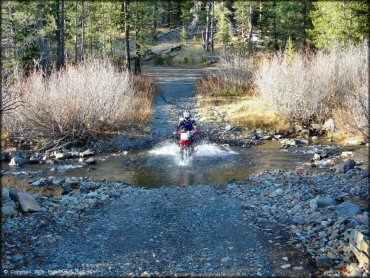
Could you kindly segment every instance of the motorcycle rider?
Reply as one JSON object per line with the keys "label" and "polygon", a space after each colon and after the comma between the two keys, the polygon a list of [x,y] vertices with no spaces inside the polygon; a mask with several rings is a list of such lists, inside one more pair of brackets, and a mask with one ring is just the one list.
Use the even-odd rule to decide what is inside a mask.
{"label": "motorcycle rider", "polygon": [[[181,118],[180,116],[180,122],[179,122],[177,127],[177,131],[184,132],[194,130],[198,129],[197,128],[196,123],[194,119],[188,110],[185,110],[183,113],[183,117]],[[193,139],[191,134],[190,142],[192,143]],[[176,132],[173,133],[176,134]]]}
{"label": "motorcycle rider", "polygon": [[194,118],[193,118],[188,110],[185,110],[183,113],[183,118],[180,118],[180,122],[179,122],[177,127],[177,131],[181,130],[182,131],[190,131],[194,129],[196,129],[196,124]]}

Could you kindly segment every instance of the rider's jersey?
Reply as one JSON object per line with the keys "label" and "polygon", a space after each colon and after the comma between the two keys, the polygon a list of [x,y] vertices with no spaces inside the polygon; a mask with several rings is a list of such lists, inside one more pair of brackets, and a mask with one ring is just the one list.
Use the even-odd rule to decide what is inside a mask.
{"label": "rider's jersey", "polygon": [[183,118],[180,123],[178,125],[178,130],[186,131],[190,131],[194,129],[196,129],[196,124],[194,120],[195,119],[188,120],[190,121],[185,121]]}

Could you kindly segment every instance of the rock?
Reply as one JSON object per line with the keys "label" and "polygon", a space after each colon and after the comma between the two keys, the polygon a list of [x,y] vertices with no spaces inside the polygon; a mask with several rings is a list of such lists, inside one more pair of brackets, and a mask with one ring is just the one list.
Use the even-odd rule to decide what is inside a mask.
{"label": "rock", "polygon": [[64,183],[62,187],[63,191],[62,195],[63,194],[67,194],[73,191],[73,189],[69,183]]}
{"label": "rock", "polygon": [[352,244],[350,245],[352,253],[356,256],[356,258],[360,264],[366,264],[368,265],[370,260],[369,256],[368,256],[363,252],[358,249]]}
{"label": "rock", "polygon": [[273,192],[268,195],[271,197],[276,197],[282,194],[283,192],[284,191],[280,188],[278,189],[277,189]]}
{"label": "rock", "polygon": [[316,161],[321,159],[321,156],[319,154],[315,153],[313,157],[313,160],[317,160]]}
{"label": "rock", "polygon": [[361,145],[362,142],[357,139],[351,139],[353,140],[349,140],[345,142],[345,144],[350,146]]}
{"label": "rock", "polygon": [[336,204],[336,199],[330,196],[324,195],[320,195],[315,197],[318,208],[324,208],[322,207],[332,206]]}
{"label": "rock", "polygon": [[227,257],[223,257],[221,260],[222,264],[223,263],[230,261],[231,259],[228,255]]}
{"label": "rock", "polygon": [[300,144],[307,144],[305,145],[309,144],[309,140],[305,139],[297,139],[297,142]]}
{"label": "rock", "polygon": [[17,194],[20,205],[23,212],[36,212],[41,210],[41,208],[33,196],[29,195],[28,193],[22,192],[18,192]]}
{"label": "rock", "polygon": [[356,263],[351,263],[347,265],[346,268],[347,271],[350,272],[360,269],[358,268],[358,264]]}
{"label": "rock", "polygon": [[262,135],[264,133],[262,129],[261,128],[257,128],[255,131],[258,135]]}
{"label": "rock", "polygon": [[353,156],[353,152],[349,151],[344,151],[341,153],[341,157],[343,158],[347,158]]}
{"label": "rock", "polygon": [[364,235],[361,231],[355,230],[353,234],[353,240],[356,247],[356,248],[365,253],[368,255],[369,255],[369,241],[368,237]]}
{"label": "rock", "polygon": [[311,125],[312,129],[317,130],[315,131],[320,131],[322,129],[322,125],[320,124],[312,123]]}
{"label": "rock", "polygon": [[335,127],[335,124],[333,119],[329,119],[326,121],[325,122],[322,127],[322,130],[329,131],[331,132],[334,131]]}
{"label": "rock", "polygon": [[10,201],[11,201],[10,194],[10,193],[9,189],[5,188],[3,188],[2,191],[2,203],[4,203]]}
{"label": "rock", "polygon": [[57,186],[61,186],[63,184],[63,180],[61,179],[54,178],[52,181],[53,184]]}
{"label": "rock", "polygon": [[88,164],[94,164],[98,161],[94,158],[88,158],[85,162]]}
{"label": "rock", "polygon": [[3,152],[1,152],[1,156],[0,161],[2,162],[11,160],[10,159],[10,158],[8,154],[9,153]]}
{"label": "rock", "polygon": [[10,190],[9,191],[9,195],[11,200],[15,202],[18,202],[19,201],[18,196],[16,191]]}
{"label": "rock", "polygon": [[31,185],[35,187],[40,187],[42,183],[41,182],[40,180],[37,180],[31,183]]}
{"label": "rock", "polygon": [[301,131],[302,131],[303,127],[300,125],[294,125],[293,128],[294,132],[297,133]]}
{"label": "rock", "polygon": [[1,210],[2,208],[2,214],[5,216],[11,216],[13,217],[17,215],[18,213],[14,208],[12,205],[3,204]]}
{"label": "rock", "polygon": [[353,270],[355,271],[351,271],[348,275],[348,277],[363,277],[363,271],[361,270]]}
{"label": "rock", "polygon": [[327,268],[331,267],[332,263],[332,261],[329,257],[325,256],[317,256],[316,259],[317,266],[320,268]]}
{"label": "rock", "polygon": [[286,269],[291,267],[291,264],[285,264],[279,267],[283,268],[281,269]]}
{"label": "rock", "polygon": [[11,151],[9,154],[9,156],[10,160],[14,158],[21,158],[22,156],[20,151],[16,150],[15,151]]}
{"label": "rock", "polygon": [[285,146],[297,146],[297,141],[294,139],[282,139],[281,142],[282,145]]}
{"label": "rock", "polygon": [[90,156],[94,155],[94,152],[90,150],[86,150],[86,151],[80,153],[80,157],[83,157]]}
{"label": "rock", "polygon": [[88,193],[87,196],[90,197],[94,198],[98,196],[98,193],[95,191]]}
{"label": "rock", "polygon": [[336,168],[336,173],[345,173],[354,168],[356,164],[357,163],[353,160],[348,160],[347,162],[338,164]]}
{"label": "rock", "polygon": [[319,139],[319,137],[317,136],[312,136],[311,139],[313,142],[317,142]]}
{"label": "rock", "polygon": [[23,262],[24,258],[24,256],[19,254],[17,254],[11,257],[11,261],[14,263],[19,263]]}
{"label": "rock", "polygon": [[18,167],[23,165],[27,163],[27,160],[24,159],[20,157],[13,157],[10,162],[9,165],[9,166]]}
{"label": "rock", "polygon": [[64,153],[55,153],[55,158],[58,159],[64,159],[65,157]]}
{"label": "rock", "polygon": [[359,214],[361,213],[361,209],[358,205],[353,203],[349,201],[339,204],[336,208],[336,210],[338,213],[345,214]]}

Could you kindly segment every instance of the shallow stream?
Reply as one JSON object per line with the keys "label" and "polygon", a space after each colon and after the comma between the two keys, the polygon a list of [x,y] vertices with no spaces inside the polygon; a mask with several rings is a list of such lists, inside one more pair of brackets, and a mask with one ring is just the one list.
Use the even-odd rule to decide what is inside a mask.
{"label": "shallow stream", "polygon": [[164,185],[178,185],[183,186],[201,184],[223,184],[231,180],[241,180],[253,174],[261,172],[265,170],[282,169],[291,169],[307,161],[311,155],[304,155],[295,153],[291,150],[281,149],[279,144],[275,142],[269,142],[262,145],[249,148],[243,148],[223,146],[203,142],[196,146],[192,157],[183,161],[181,159],[178,145],[173,142],[165,142],[152,149],[148,150],[130,152],[126,155],[122,154],[111,156],[100,162],[94,166],[94,170],[87,172],[87,168],[78,168],[69,170],[66,174],[68,176],[86,176],[94,178],[124,181],[128,183],[146,187],[158,187]]}

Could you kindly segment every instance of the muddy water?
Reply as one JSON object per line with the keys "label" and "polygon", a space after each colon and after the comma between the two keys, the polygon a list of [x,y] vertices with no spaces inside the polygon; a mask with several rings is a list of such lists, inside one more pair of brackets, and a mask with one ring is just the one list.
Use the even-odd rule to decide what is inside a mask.
{"label": "muddy water", "polygon": [[127,155],[110,156],[99,162],[94,166],[92,171],[85,168],[71,169],[63,175],[74,176],[89,177],[98,179],[117,180],[145,187],[174,186],[181,186],[203,184],[223,184],[231,180],[241,180],[253,174],[261,172],[265,170],[282,169],[291,169],[308,161],[310,155],[306,155],[298,154],[286,149],[281,149],[279,143],[271,142],[249,149],[235,148],[206,143],[200,143],[195,148],[194,156],[184,162],[180,158],[178,145],[173,142],[166,142],[157,146],[150,150],[131,152]]}

